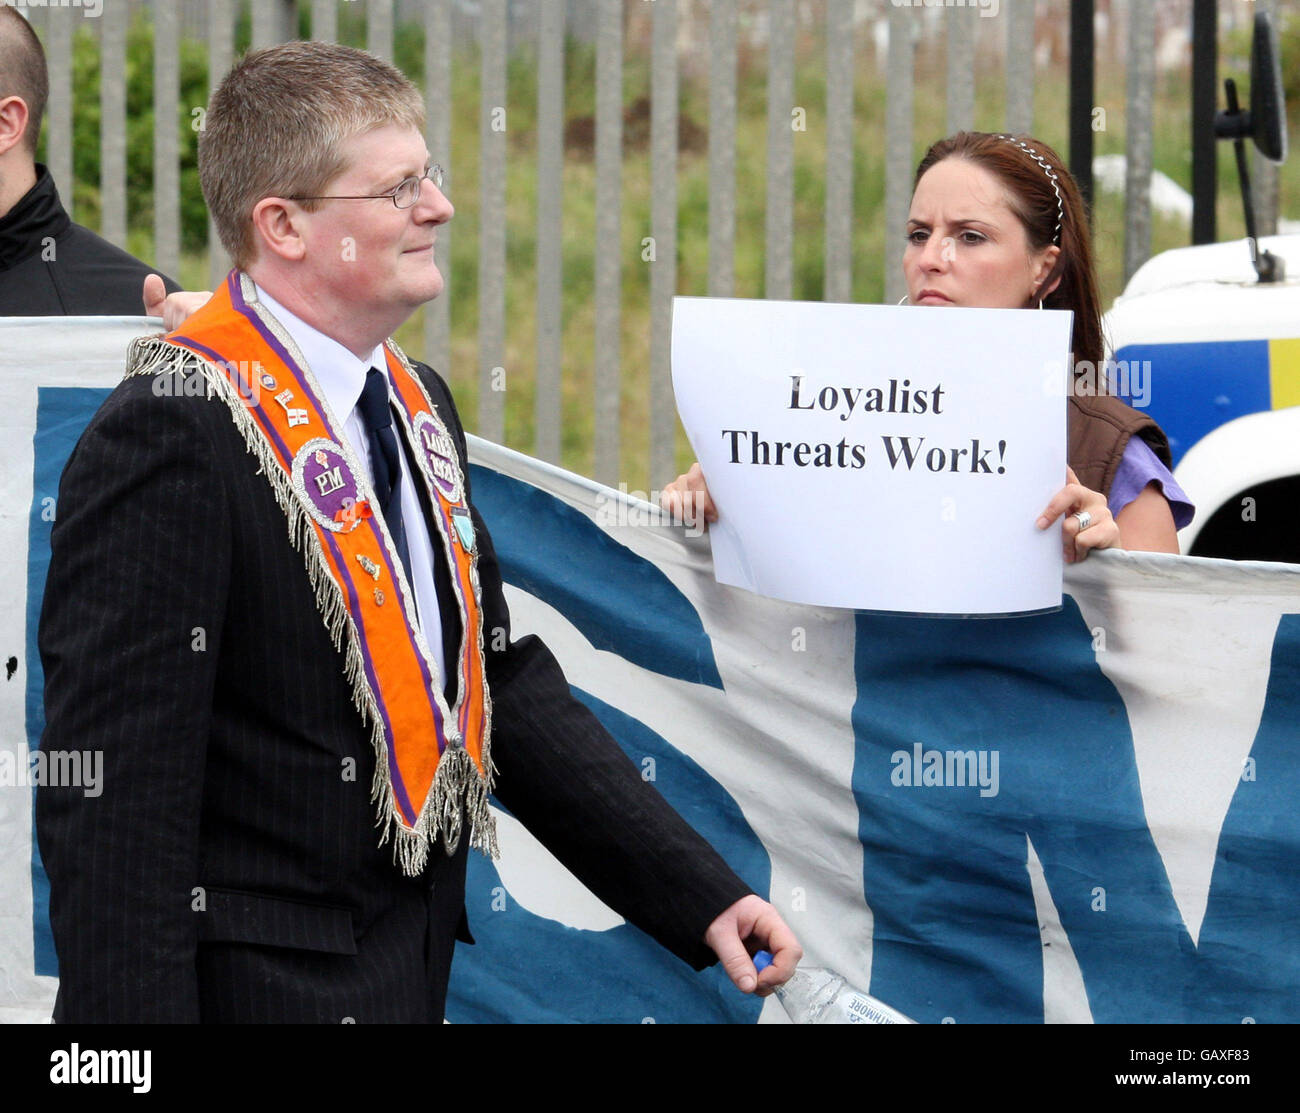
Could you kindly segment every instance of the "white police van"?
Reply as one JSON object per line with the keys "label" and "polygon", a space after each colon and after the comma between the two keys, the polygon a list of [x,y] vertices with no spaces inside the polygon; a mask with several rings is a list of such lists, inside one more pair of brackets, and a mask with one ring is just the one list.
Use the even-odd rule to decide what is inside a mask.
{"label": "white police van", "polygon": [[1286,128],[1276,43],[1266,17],[1258,16],[1252,53],[1250,111],[1238,111],[1233,83],[1228,80],[1228,110],[1216,117],[1216,134],[1234,141],[1242,180],[1248,236],[1245,240],[1177,249],[1153,257],[1136,272],[1103,322],[1116,367],[1111,388],[1155,419],[1169,436],[1176,478],[1198,508],[1194,521],[1179,534],[1183,554],[1300,563],[1300,278],[1286,278],[1287,266],[1300,277],[1300,234],[1255,239],[1243,140],[1250,137],[1265,156],[1280,163],[1286,155]]}

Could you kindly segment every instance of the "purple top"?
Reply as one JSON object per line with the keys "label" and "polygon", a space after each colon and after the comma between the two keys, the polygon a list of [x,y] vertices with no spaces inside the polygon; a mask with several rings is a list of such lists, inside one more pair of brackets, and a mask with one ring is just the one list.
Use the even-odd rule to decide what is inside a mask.
{"label": "purple top", "polygon": [[1128,441],[1109,493],[1108,506],[1113,516],[1117,517],[1122,509],[1137,498],[1151,481],[1157,482],[1169,504],[1176,527],[1179,531],[1192,521],[1195,508],[1169,471],[1141,436],[1133,435]]}

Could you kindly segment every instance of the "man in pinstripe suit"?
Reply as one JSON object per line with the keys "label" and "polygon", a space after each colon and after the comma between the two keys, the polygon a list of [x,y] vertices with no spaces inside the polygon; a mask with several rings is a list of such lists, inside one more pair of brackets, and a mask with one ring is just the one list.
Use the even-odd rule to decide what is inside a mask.
{"label": "man in pinstripe suit", "polygon": [[[486,788],[504,804],[602,899],[697,969],[720,957],[741,990],[769,993],[792,973],[801,952],[787,927],[666,804],[569,689],[553,656],[535,637],[513,642],[492,539],[470,503],[463,432],[444,382],[383,344],[410,312],[442,290],[433,255],[437,228],[453,215],[423,143],[420,96],[396,70],[361,52],[320,43],[291,43],[247,56],[214,93],[199,154],[205,195],[237,268],[215,299],[180,332],[138,344],[132,371],[91,421],[63,475],[39,639],[46,677],[46,750],[102,750],[102,795],[49,786],[37,793],[38,840],[51,884],[51,919],[61,969],[56,1021],[435,1021],[441,1019],[455,938],[467,938],[463,892],[468,842],[491,843]],[[404,654],[434,682],[419,692],[396,684]],[[776,951],[777,963],[756,975],[746,943]],[[406,729],[416,704],[429,707],[433,729]],[[199,374],[202,391],[166,386]],[[325,502],[350,481],[357,498]],[[374,557],[346,552],[370,538]]]}

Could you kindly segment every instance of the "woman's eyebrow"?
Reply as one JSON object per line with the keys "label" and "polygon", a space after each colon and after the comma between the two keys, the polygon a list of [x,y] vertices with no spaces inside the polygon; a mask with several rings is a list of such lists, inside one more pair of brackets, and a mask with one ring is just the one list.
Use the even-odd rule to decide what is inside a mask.
{"label": "woman's eyebrow", "polygon": [[[998,227],[996,224],[973,217],[955,217],[945,223],[955,226],[978,226],[992,229]],[[909,218],[907,222],[908,226],[931,227],[931,221],[915,218]]]}
{"label": "woman's eyebrow", "polygon": [[[996,229],[998,225],[973,217],[956,217],[944,222],[955,227],[977,226],[989,229]],[[931,227],[931,223],[928,221],[911,218],[907,221],[909,226]]]}

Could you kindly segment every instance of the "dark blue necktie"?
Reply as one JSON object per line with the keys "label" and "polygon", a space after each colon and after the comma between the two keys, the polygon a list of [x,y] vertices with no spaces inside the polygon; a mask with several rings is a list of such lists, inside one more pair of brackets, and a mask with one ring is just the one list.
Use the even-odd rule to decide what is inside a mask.
{"label": "dark blue necktie", "polygon": [[410,561],[400,503],[401,457],[390,411],[387,377],[373,366],[368,370],[365,385],[357,405],[368,434],[373,484],[380,511],[392,537],[410,582]]}

